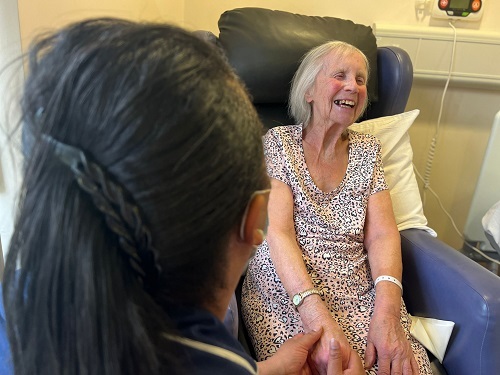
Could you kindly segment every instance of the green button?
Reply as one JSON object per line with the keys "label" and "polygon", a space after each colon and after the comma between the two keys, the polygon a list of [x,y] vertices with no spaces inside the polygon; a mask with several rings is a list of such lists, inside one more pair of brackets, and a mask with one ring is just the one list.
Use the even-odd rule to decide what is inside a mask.
{"label": "green button", "polygon": [[470,13],[471,12],[462,12],[462,16],[461,14],[462,17],[467,17]]}

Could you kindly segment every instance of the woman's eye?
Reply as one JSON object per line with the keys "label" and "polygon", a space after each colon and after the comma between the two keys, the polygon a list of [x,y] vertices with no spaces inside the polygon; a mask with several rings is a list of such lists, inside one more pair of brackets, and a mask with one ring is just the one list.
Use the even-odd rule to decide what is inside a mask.
{"label": "woman's eye", "polygon": [[366,82],[364,78],[358,78],[357,81],[359,85],[364,85]]}

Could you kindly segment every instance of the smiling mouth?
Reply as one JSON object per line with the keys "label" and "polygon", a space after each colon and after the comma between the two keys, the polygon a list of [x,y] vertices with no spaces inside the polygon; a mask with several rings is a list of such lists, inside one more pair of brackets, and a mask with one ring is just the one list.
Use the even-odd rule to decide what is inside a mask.
{"label": "smiling mouth", "polygon": [[343,107],[352,108],[355,106],[355,102],[350,100],[334,100],[334,103],[338,106]]}

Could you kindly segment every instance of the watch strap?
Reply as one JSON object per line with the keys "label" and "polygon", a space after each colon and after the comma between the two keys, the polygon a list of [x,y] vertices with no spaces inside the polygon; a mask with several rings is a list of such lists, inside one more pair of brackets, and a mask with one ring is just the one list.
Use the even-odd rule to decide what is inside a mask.
{"label": "watch strap", "polygon": [[320,293],[316,288],[312,288],[307,290],[306,290],[300,293],[301,297],[302,295],[302,300],[303,300],[307,297],[313,294],[314,294],[320,295]]}

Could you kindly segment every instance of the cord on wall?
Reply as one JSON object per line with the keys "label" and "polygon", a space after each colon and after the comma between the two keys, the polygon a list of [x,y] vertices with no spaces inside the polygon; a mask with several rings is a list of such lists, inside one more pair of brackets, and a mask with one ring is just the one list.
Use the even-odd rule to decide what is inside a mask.
{"label": "cord on wall", "polygon": [[493,259],[480,250],[468,243],[461,232],[456,225],[456,224],[449,212],[445,208],[436,192],[430,187],[430,180],[439,132],[444,102],[453,70],[457,37],[457,32],[454,25],[455,20],[450,20],[449,25],[453,30],[454,34],[450,63],[446,82],[443,90],[435,132],[430,145],[429,148],[427,160],[423,178],[422,176],[414,165],[415,174],[423,181],[423,204],[425,207],[426,201],[426,192],[429,191],[436,199],[440,207],[451,222],[454,229],[459,236],[464,242],[464,244],[488,260],[496,264],[500,265],[500,261]]}
{"label": "cord on wall", "polygon": [[452,72],[455,58],[455,54],[457,35],[456,29],[453,24],[455,20],[452,20],[448,23],[454,32],[454,37],[452,47],[452,51],[448,73],[446,82],[443,91],[441,99],[439,112],[434,135],[430,145],[423,179],[424,184],[423,187],[423,203],[425,207],[426,201],[426,192],[430,187],[430,180],[436,148],[437,141],[439,134],[441,120],[444,102],[451,77]]}

